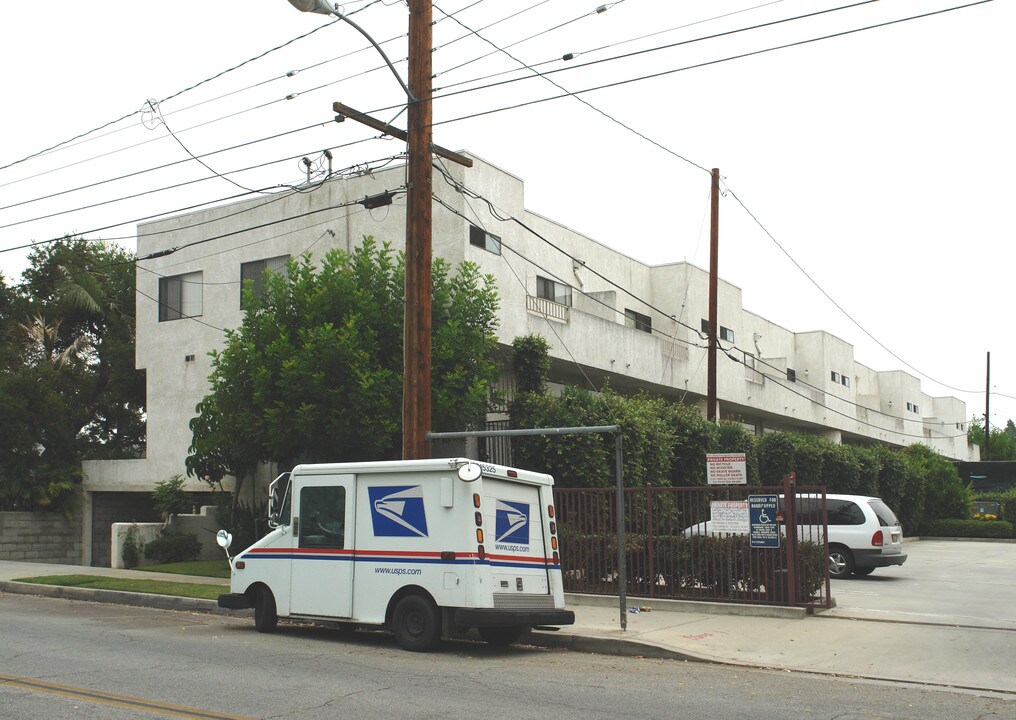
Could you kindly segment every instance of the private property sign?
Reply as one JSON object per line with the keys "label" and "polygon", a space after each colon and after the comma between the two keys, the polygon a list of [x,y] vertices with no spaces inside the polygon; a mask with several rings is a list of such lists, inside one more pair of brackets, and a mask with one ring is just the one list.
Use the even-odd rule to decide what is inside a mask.
{"label": "private property sign", "polygon": [[706,454],[707,470],[707,483],[711,485],[747,485],[746,458],[745,453],[731,453],[727,454]]}

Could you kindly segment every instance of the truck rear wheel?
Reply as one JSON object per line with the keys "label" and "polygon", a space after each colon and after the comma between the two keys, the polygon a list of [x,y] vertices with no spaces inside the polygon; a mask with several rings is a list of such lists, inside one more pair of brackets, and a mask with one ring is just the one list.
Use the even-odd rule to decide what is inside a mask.
{"label": "truck rear wheel", "polygon": [[482,627],[478,628],[478,632],[483,640],[490,645],[501,647],[510,645],[518,641],[521,636],[529,628],[523,627],[513,627]]}
{"label": "truck rear wheel", "polygon": [[440,638],[441,633],[440,614],[437,608],[429,599],[417,594],[413,594],[402,598],[395,607],[392,620],[392,631],[399,645],[404,649],[416,652],[422,652],[431,649]]}
{"label": "truck rear wheel", "polygon": [[275,631],[278,621],[277,608],[274,596],[268,587],[261,585],[257,590],[255,594],[254,605],[254,620],[256,629],[260,632],[265,633],[270,633]]}

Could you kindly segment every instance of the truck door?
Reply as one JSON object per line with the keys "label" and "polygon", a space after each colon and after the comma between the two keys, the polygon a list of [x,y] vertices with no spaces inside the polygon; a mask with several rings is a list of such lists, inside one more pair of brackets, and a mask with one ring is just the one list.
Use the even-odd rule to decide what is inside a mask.
{"label": "truck door", "polygon": [[544,509],[541,504],[539,487],[516,482],[484,478],[484,525],[489,533],[493,530],[493,537],[487,541],[493,584],[495,608],[532,605],[536,595],[549,596],[550,591],[548,566],[544,532]]}
{"label": "truck door", "polygon": [[294,481],[293,508],[293,545],[291,583],[291,614],[325,617],[351,617],[353,569],[353,513],[355,496],[355,475],[332,475],[303,477]]}

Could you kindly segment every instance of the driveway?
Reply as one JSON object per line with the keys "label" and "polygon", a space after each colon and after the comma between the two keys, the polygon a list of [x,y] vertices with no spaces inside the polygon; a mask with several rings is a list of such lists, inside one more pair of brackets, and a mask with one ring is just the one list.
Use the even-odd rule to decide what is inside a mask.
{"label": "driveway", "polygon": [[906,542],[907,561],[903,566],[877,569],[872,575],[831,581],[831,591],[837,606],[828,615],[880,620],[1016,630],[1016,543],[1004,542],[923,540]]}

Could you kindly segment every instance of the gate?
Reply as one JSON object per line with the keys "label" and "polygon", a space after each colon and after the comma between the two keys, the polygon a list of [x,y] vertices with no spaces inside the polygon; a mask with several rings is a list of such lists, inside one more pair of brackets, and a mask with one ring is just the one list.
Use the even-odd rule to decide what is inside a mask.
{"label": "gate", "polygon": [[[824,487],[796,487],[791,491],[795,499],[792,509],[785,508],[785,487],[709,486],[626,488],[623,494],[623,553],[618,554],[618,505],[614,488],[555,489],[565,592],[738,603],[830,607]],[[748,495],[777,495],[780,533],[779,548],[753,547],[748,532]],[[627,581],[622,589],[620,579],[626,575]],[[617,564],[623,554],[623,568]]]}

